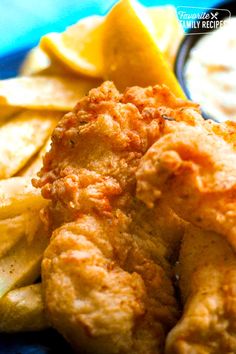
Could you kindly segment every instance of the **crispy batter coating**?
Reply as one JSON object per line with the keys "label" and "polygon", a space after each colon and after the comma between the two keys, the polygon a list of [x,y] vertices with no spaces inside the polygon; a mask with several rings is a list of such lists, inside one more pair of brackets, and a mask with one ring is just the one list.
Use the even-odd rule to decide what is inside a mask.
{"label": "crispy batter coating", "polygon": [[[137,178],[137,196],[151,208],[155,207],[157,202],[163,200],[182,218],[202,228],[189,226],[185,235],[180,258],[180,284],[184,305],[184,315],[167,337],[166,354],[223,354],[236,352],[236,315],[235,298],[236,260],[235,255],[226,240],[236,247],[236,171],[235,163],[236,124],[228,122],[221,124],[203,120],[197,107],[189,107],[176,100],[176,104],[169,105],[165,112],[165,124],[160,137],[147,152],[142,159],[136,174]],[[170,93],[168,100],[175,100]]]}
{"label": "crispy batter coating", "polygon": [[[172,266],[183,230],[183,222],[163,203],[158,203],[154,209],[149,209],[135,197],[136,184],[135,173],[141,158],[152,144],[159,138],[165,122],[161,115],[147,110],[139,98],[143,96],[143,88],[128,89],[122,96],[112,84],[106,81],[100,88],[91,90],[88,96],[79,101],[73,112],[66,115],[60,122],[53,133],[51,150],[44,159],[44,166],[39,175],[40,179],[34,181],[34,185],[42,188],[43,197],[51,200],[51,204],[44,212],[43,217],[50,230],[54,230],[51,242],[45,254],[42,266],[42,274],[46,307],[50,321],[71,343],[76,350],[84,350],[88,353],[108,353],[157,354],[162,352],[167,331],[176,323],[178,316],[178,307],[175,299],[172,281],[173,274]],[[160,104],[165,102],[166,89],[146,88],[151,100],[155,91]]]}
{"label": "crispy batter coating", "polygon": [[218,124],[211,121],[204,121],[196,108],[189,108],[183,106],[168,110],[168,118],[160,138],[149,150],[142,159],[137,174],[137,191],[139,198],[151,207],[155,204],[155,200],[162,198],[179,216],[195,225],[224,235],[236,249],[236,155],[235,149],[236,139],[236,123],[226,123]]}
{"label": "crispy batter coating", "polygon": [[178,324],[172,329],[167,338],[166,351],[167,354],[215,354],[236,353],[236,290],[235,286],[236,276],[236,258],[234,253],[227,241],[222,236],[212,232],[202,230],[190,225],[186,228],[181,249],[178,270],[180,281],[180,287],[184,304],[184,313]]}

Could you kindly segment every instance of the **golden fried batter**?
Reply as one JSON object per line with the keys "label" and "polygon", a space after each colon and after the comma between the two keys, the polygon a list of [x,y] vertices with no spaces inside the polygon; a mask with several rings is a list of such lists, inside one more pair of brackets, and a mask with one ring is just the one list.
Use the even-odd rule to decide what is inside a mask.
{"label": "golden fried batter", "polygon": [[[218,124],[211,121],[204,121],[198,111],[198,107],[190,107],[185,104],[166,91],[166,101],[167,107],[156,105],[155,110],[162,113],[162,117],[165,121],[160,138],[153,145],[144,156],[136,173],[137,179],[137,194],[150,208],[154,207],[162,200],[182,218],[202,228],[198,229],[193,226],[189,226],[185,235],[180,258],[180,284],[184,305],[184,314],[180,321],[169,334],[166,347],[166,354],[227,354],[236,353],[236,295],[235,291],[236,267],[236,258],[226,239],[236,248],[236,172],[235,161],[236,127],[235,123]],[[145,89],[141,101],[149,104],[150,112],[152,101],[147,98]]]}
{"label": "golden fried batter", "polygon": [[236,249],[236,153],[235,149],[236,139],[236,127],[235,123],[218,124],[211,121],[205,121],[198,112],[197,107],[186,107],[182,103],[182,107],[177,105],[181,101],[176,99],[176,108],[165,109],[165,117],[166,121],[160,138],[149,150],[142,159],[137,174],[137,192],[140,199],[146,202],[149,207],[153,206],[156,200],[162,198],[182,218],[198,226],[224,235]]}
{"label": "golden fried batter", "polygon": [[180,321],[171,331],[168,336],[166,347],[166,354],[217,354],[236,353],[236,290],[235,286],[236,276],[236,258],[234,253],[224,238],[220,235],[213,232],[205,231],[189,225],[186,229],[180,254],[178,272],[180,279],[180,287],[184,304],[184,313]]}
{"label": "golden fried batter", "polygon": [[[162,352],[167,331],[174,325],[178,317],[178,307],[175,299],[172,281],[172,265],[183,229],[183,222],[163,203],[158,203],[152,211],[135,198],[136,181],[135,173],[140,160],[149,147],[158,139],[163,128],[163,120],[160,115],[147,111],[138,98],[139,88],[127,90],[124,95],[120,94],[111,83],[106,82],[100,88],[91,90],[88,96],[79,101],[73,112],[66,115],[57,126],[53,134],[51,151],[45,157],[39,180],[33,182],[37,187],[41,187],[43,196],[51,201],[50,206],[44,211],[43,218],[53,232],[51,243],[46,251],[42,265],[42,275],[46,308],[50,321],[71,343],[76,350],[84,350],[88,353],[108,353],[157,354]],[[149,88],[150,97],[152,97],[154,88]],[[165,92],[163,97],[159,96],[160,100],[165,100]]]}

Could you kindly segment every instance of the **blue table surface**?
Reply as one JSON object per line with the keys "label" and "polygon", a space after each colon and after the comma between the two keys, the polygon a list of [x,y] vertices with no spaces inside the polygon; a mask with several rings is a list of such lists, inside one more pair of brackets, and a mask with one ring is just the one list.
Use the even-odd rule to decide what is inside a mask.
{"label": "blue table surface", "polygon": [[[18,51],[19,49],[32,47],[37,44],[41,36],[48,32],[55,31],[62,31],[69,25],[73,24],[81,18],[94,14],[104,15],[117,0],[40,0],[36,1],[28,0],[0,0],[0,58],[8,54]],[[185,0],[139,0],[145,5],[150,6],[168,4],[172,4],[176,6],[194,6],[211,7],[218,1],[214,0]]]}

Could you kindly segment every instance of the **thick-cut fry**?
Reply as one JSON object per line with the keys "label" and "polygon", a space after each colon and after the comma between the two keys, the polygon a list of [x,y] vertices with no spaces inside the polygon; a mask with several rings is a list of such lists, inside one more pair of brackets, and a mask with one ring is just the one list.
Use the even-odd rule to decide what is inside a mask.
{"label": "thick-cut fry", "polygon": [[39,217],[34,214],[39,212],[38,210],[31,212],[27,212],[12,218],[0,220],[0,258],[6,255],[27,232],[29,240],[33,236],[39,225]]}
{"label": "thick-cut fry", "polygon": [[11,117],[19,112],[19,108],[10,107],[6,106],[0,106],[0,126],[6,122],[6,120],[7,120]]}
{"label": "thick-cut fry", "polygon": [[37,172],[39,172],[43,164],[43,158],[46,152],[49,151],[51,143],[51,136],[47,141],[46,143],[37,155],[35,159],[29,164],[26,165],[22,171],[21,170],[19,175],[24,176],[36,176]]}
{"label": "thick-cut fry", "polygon": [[26,163],[40,148],[45,142],[48,137],[51,133],[58,119],[61,115],[61,113],[53,112],[31,111],[25,111],[12,119],[7,123],[0,127],[0,179],[11,177],[23,167]]}
{"label": "thick-cut fry", "polygon": [[15,177],[8,179],[0,181],[0,219],[10,218],[20,214],[26,211],[39,209],[43,207],[47,202],[42,197],[40,191],[32,186],[30,177]]}
{"label": "thick-cut fry", "polygon": [[0,81],[0,106],[7,107],[5,106],[48,110],[67,111],[72,110],[79,98],[87,94],[90,89],[97,86],[99,82],[96,80],[85,78],[76,79],[73,77],[66,76],[62,77],[56,76],[37,76],[33,77],[23,77],[4,80]]}
{"label": "thick-cut fry", "polygon": [[0,301],[0,332],[6,332],[35,331],[42,330],[48,328],[49,324],[46,318],[44,311],[44,306],[42,298],[42,294],[41,283],[37,284],[31,285],[17,289],[11,291],[3,297]]}
{"label": "thick-cut fry", "polygon": [[[33,237],[26,234],[25,235],[6,256],[0,259],[0,298],[4,296],[8,292],[12,289],[22,286],[28,285],[35,281],[40,275],[41,261],[43,253],[48,243],[49,239],[47,234],[42,225],[41,224],[37,231]],[[34,216],[39,218],[39,213],[38,216]]]}

